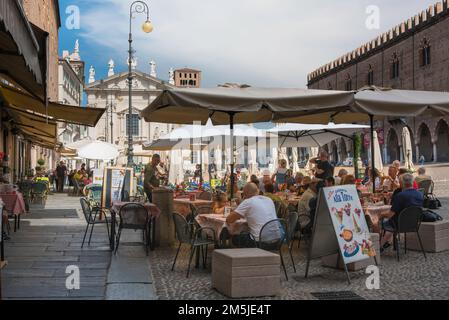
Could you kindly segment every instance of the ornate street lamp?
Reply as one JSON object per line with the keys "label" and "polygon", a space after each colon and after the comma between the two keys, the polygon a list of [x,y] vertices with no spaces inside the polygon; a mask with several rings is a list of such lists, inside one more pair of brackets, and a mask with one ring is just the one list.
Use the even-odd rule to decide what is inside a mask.
{"label": "ornate street lamp", "polygon": [[153,26],[149,19],[149,7],[145,2],[141,1],[136,1],[131,4],[130,9],[130,14],[129,43],[129,54],[128,63],[129,71],[128,76],[129,98],[128,121],[127,120],[128,132],[128,167],[133,167],[133,147],[132,124],[132,84],[133,80],[132,69],[133,54],[134,52],[132,46],[133,39],[132,36],[132,19],[134,13],[139,14],[141,13],[146,14],[147,18],[145,22],[142,26],[142,30],[146,33],[149,33],[153,31]]}

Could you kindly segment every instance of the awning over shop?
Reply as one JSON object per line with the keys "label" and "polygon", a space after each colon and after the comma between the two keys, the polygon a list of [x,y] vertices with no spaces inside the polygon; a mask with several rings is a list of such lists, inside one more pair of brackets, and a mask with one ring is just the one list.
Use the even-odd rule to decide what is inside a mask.
{"label": "awning over shop", "polygon": [[54,149],[57,144],[57,123],[51,120],[47,121],[47,120],[39,116],[34,115],[27,112],[20,111],[14,110],[8,110],[8,114],[10,115],[9,122],[12,128],[18,130],[29,140],[36,144],[43,146],[47,148]]}
{"label": "awning over shop", "polygon": [[106,109],[98,108],[79,107],[50,102],[48,105],[47,113],[45,104],[32,96],[24,92],[6,85],[0,84],[0,94],[6,104],[6,108],[17,111],[25,111],[32,112],[43,117],[47,115],[53,120],[57,121],[89,126],[94,127],[100,119]]}
{"label": "awning over shop", "polygon": [[[27,20],[20,0],[10,0],[8,1],[0,1],[0,73],[5,75],[14,81],[28,91],[34,94],[43,101],[45,100],[45,76],[46,72],[45,67],[45,54],[46,50],[45,43],[47,34],[44,32],[40,32],[36,35],[31,24]],[[38,35],[42,39],[37,39]]]}

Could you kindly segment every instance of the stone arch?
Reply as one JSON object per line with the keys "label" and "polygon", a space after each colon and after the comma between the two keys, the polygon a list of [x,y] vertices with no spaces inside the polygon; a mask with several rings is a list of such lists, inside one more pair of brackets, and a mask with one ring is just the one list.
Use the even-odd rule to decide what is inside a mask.
{"label": "stone arch", "polygon": [[449,127],[447,122],[443,119],[441,119],[438,123],[436,128],[435,135],[437,139],[436,138],[437,154],[437,158],[439,162],[448,162],[449,160]]}
{"label": "stone arch", "polygon": [[429,162],[433,161],[433,151],[432,136],[428,126],[424,123],[421,123],[418,130],[419,151],[419,155],[418,156],[417,154],[418,160],[421,155],[423,155],[425,159],[425,162]]}
{"label": "stone arch", "polygon": [[400,154],[399,139],[398,135],[395,129],[391,128],[388,133],[387,138],[387,163],[391,163],[396,160],[400,160]]}

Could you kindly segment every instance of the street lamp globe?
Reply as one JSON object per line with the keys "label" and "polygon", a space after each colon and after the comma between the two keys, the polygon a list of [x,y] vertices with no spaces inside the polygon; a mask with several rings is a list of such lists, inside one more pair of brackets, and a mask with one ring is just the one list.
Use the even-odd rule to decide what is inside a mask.
{"label": "street lamp globe", "polygon": [[142,30],[146,33],[150,33],[152,32],[154,28],[153,24],[149,21],[146,21],[142,26]]}

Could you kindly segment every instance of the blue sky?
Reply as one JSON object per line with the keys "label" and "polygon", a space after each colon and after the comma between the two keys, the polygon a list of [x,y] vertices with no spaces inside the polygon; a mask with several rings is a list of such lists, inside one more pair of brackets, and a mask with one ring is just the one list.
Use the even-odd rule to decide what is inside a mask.
{"label": "blue sky", "polygon": [[[437,0],[430,0],[246,0],[154,0],[149,2],[151,19],[155,27],[154,32],[148,35],[140,31],[140,26],[143,22],[143,16],[136,17],[133,23],[139,70],[149,72],[149,60],[154,59],[157,64],[158,77],[167,81],[169,68],[189,67],[203,70],[203,86],[212,87],[225,82],[247,83],[254,86],[277,87],[305,87],[307,74],[322,65],[355,48],[421,11]],[[107,63],[112,57],[116,64],[116,72],[126,70],[128,21],[130,0],[60,0],[62,26],[59,36],[60,55],[63,49],[73,51],[74,41],[79,38],[81,55],[86,64],[86,70],[92,64],[96,69],[96,79],[105,78],[107,71]],[[65,25],[67,17],[66,8],[72,4],[80,7],[80,30],[68,30]],[[367,8],[372,5],[379,7],[380,29],[369,30],[366,26]]]}

